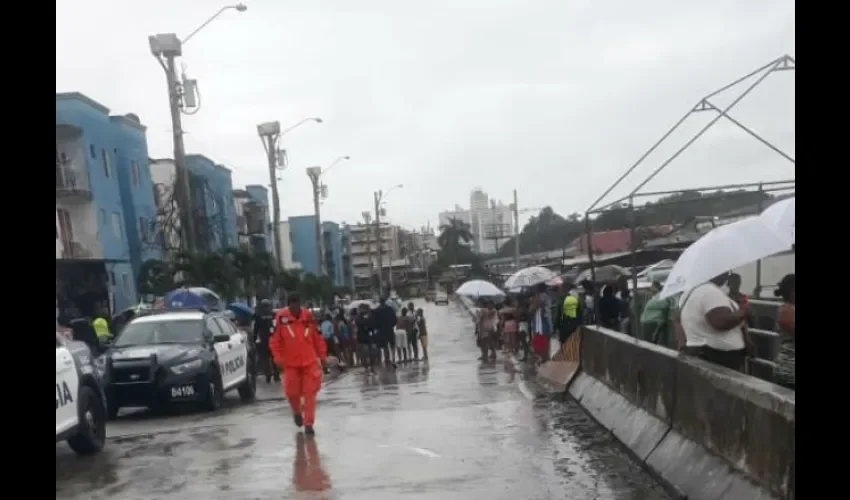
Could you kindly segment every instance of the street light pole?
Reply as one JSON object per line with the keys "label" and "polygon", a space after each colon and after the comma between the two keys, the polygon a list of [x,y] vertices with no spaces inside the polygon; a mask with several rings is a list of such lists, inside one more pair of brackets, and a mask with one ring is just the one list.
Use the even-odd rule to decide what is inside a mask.
{"label": "street light pole", "polygon": [[381,234],[380,215],[381,217],[380,205],[382,197],[382,191],[379,190],[373,193],[374,200],[375,220],[375,234],[377,254],[378,281],[379,285],[378,287],[379,297],[383,295],[383,258],[382,260],[383,248]]}
{"label": "street light pole", "polygon": [[279,149],[280,138],[288,132],[305,123],[310,122],[322,123],[322,119],[317,117],[312,117],[303,119],[285,130],[281,131],[279,121],[268,122],[258,125],[257,129],[266,153],[270,178],[270,187],[272,192],[273,230],[274,246],[278,265],[282,269],[284,260],[280,230],[280,203],[277,179],[277,168],[285,169],[287,165],[287,158],[286,151]]}
{"label": "street light pole", "polygon": [[[380,220],[381,216],[381,205],[384,198],[387,195],[394,189],[402,188],[404,184],[398,184],[385,193],[381,190],[374,192],[375,226],[378,271],[379,281],[379,294],[383,294],[383,249],[381,231],[381,224]],[[392,263],[390,260],[390,275],[392,272]],[[392,281],[392,277],[390,276],[390,281]]]}
{"label": "street light pole", "polygon": [[318,166],[310,167],[306,169],[307,174],[310,179],[312,185],[314,209],[314,213],[316,228],[316,246],[319,259],[318,268],[318,275],[321,276],[325,274],[324,255],[324,240],[322,236],[320,207],[321,205],[321,200],[327,198],[327,186],[322,183],[322,176],[343,160],[349,160],[350,156],[341,156],[331,162],[325,170]]}
{"label": "street light pole", "polygon": [[513,189],[513,204],[514,226],[514,262],[516,271],[520,270],[520,241],[519,218],[518,200],[517,195],[517,190]]}
{"label": "street light pole", "polygon": [[[182,56],[182,46],[224,12],[231,9],[243,12],[248,8],[242,3],[223,7],[181,41],[174,32],[149,36],[149,45],[152,53],[165,72],[172,126],[175,173],[175,199],[179,211],[181,239],[186,250],[192,252],[197,249],[195,231],[191,203],[191,193],[186,165],[181,113],[185,96],[188,107],[194,107],[194,81],[181,83],[176,76],[176,58]],[[184,97],[184,88],[189,90]]]}
{"label": "street light pole", "polygon": [[178,208],[180,212],[179,216],[182,236],[186,250],[191,253],[197,250],[193,212],[191,204],[191,191],[189,183],[189,175],[185,161],[185,147],[183,135],[181,111],[181,94],[180,85],[176,77],[175,56],[172,52],[165,56],[166,62],[166,72],[173,137],[173,145],[175,168],[175,185],[174,190],[177,195],[176,200]]}
{"label": "street light pole", "polygon": [[361,213],[363,218],[366,231],[366,250],[369,268],[369,287],[371,290],[373,282],[372,278],[374,274],[374,267],[372,259],[371,242],[371,213],[367,210]]}
{"label": "street light pole", "polygon": [[317,256],[317,275],[321,277],[324,273],[323,256],[323,244],[320,209],[321,184],[320,180],[321,174],[321,167],[315,166],[306,169],[307,173],[312,185],[313,193],[315,232],[315,244]]}
{"label": "street light pole", "polygon": [[276,171],[280,161],[280,166],[285,168],[285,151],[278,151],[277,145],[280,137],[280,123],[277,121],[260,124],[257,129],[266,152],[268,166],[270,178],[270,186],[272,193],[272,207],[274,247],[278,266],[282,267],[283,260],[282,251],[282,242],[280,236],[280,226],[279,193],[277,183]]}

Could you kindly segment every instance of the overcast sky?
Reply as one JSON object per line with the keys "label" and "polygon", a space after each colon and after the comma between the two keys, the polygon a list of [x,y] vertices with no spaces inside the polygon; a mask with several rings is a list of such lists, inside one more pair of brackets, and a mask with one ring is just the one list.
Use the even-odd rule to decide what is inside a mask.
{"label": "overcast sky", "polygon": [[[326,175],[329,195],[322,208],[324,220],[355,222],[372,203],[372,191],[404,183],[387,198],[388,218],[410,228],[437,223],[437,213],[458,204],[469,207],[469,193],[475,186],[509,203],[512,189],[518,189],[521,209],[550,205],[559,213],[581,212],[703,96],[785,53],[795,57],[795,3],[791,0],[610,0],[249,0],[247,12],[228,11],[186,44],[182,61],[189,76],[199,80],[203,103],[199,114],[184,118],[187,152],[203,154],[233,169],[234,187],[270,183],[256,124],[277,119],[285,127],[311,115],[323,118],[324,124],[307,124],[285,136],[291,167],[279,174],[283,217],[312,213],[311,190],[305,167],[326,164],[344,154],[352,157]],[[154,157],[173,156],[164,74],[149,52],[147,35],[174,31],[183,38],[226,3],[218,0],[57,0],[57,91],[80,91],[119,113],[135,112],[148,128],[149,152]],[[656,190],[794,178],[794,166],[731,125],[721,121],[643,190]],[[730,114],[795,157],[794,71],[773,73]],[[610,199],[628,192],[712,118],[707,112],[693,115]],[[739,87],[718,96],[715,103],[722,107],[733,100]]]}

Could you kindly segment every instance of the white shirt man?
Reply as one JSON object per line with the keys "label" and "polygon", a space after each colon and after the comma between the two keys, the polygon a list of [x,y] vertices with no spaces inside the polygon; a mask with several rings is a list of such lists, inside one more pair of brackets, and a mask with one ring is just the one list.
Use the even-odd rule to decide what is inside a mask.
{"label": "white shirt man", "polygon": [[714,283],[708,282],[697,287],[690,292],[684,293],[679,304],[681,312],[681,321],[688,347],[707,347],[720,351],[739,351],[745,348],[744,340],[740,322],[728,330],[721,330],[712,325],[709,320],[709,312],[718,309],[729,309],[736,314],[739,308],[736,303],[725,294],[721,288]]}

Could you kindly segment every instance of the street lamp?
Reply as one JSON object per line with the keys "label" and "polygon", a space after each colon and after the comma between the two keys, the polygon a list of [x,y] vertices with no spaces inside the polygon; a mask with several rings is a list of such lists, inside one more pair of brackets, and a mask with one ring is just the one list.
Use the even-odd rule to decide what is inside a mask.
{"label": "street lamp", "polygon": [[[381,229],[380,220],[382,213],[381,205],[386,196],[390,194],[393,191],[404,187],[403,184],[397,184],[386,191],[380,190],[374,192],[375,226],[375,232],[377,252],[378,262],[379,290],[379,294],[381,294],[383,290],[383,283],[382,260],[383,250],[381,242],[381,237],[380,233]],[[392,262],[390,262],[390,281],[392,281]]]}
{"label": "street lamp", "polygon": [[180,213],[182,239],[187,250],[192,251],[196,250],[194,222],[191,212],[191,196],[185,162],[185,147],[183,139],[181,112],[186,108],[199,108],[196,98],[196,81],[186,79],[184,74],[182,82],[177,79],[175,58],[182,56],[182,46],[225,11],[232,9],[242,13],[248,9],[243,3],[223,7],[181,41],[174,33],[157,34],[148,37],[150,50],[165,72],[168,92],[172,126],[175,169],[175,185],[176,199]]}
{"label": "street lamp", "polygon": [[280,121],[266,122],[257,126],[257,130],[263,144],[266,153],[270,178],[270,185],[272,192],[273,229],[274,245],[276,256],[276,261],[282,266],[283,261],[282,244],[280,233],[280,203],[276,172],[277,168],[286,169],[286,151],[278,148],[281,136],[306,123],[313,122],[320,124],[324,122],[321,117],[309,117],[303,119],[281,132]]}
{"label": "street lamp", "polygon": [[327,198],[327,186],[321,182],[322,175],[326,173],[343,160],[349,160],[350,156],[345,155],[337,158],[325,169],[319,166],[307,167],[306,172],[311,181],[313,194],[315,229],[315,243],[318,260],[318,273],[320,276],[324,274],[324,264],[323,240],[321,226],[320,200]]}

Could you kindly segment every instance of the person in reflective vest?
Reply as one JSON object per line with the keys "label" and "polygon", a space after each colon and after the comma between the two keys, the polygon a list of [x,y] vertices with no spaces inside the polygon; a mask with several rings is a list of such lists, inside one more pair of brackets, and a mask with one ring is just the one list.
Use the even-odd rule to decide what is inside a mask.
{"label": "person in reflective vest", "polygon": [[96,318],[92,321],[92,325],[95,331],[97,338],[99,342],[103,342],[107,340],[111,335],[110,330],[109,323],[105,316],[107,315],[101,312],[94,317]]}
{"label": "person in reflective vest", "polygon": [[313,435],[317,394],[321,387],[322,375],[326,363],[327,347],[317,328],[311,312],[307,309],[302,309],[297,294],[291,294],[286,307],[280,310],[275,318],[275,330],[269,342],[269,346],[274,362],[283,371],[283,391],[290,404],[295,422],[298,427],[304,426],[307,434]]}
{"label": "person in reflective vest", "polygon": [[562,317],[560,318],[559,339],[561,344],[565,343],[570,336],[576,331],[580,324],[580,302],[571,285],[564,285],[566,293],[562,303]]}

